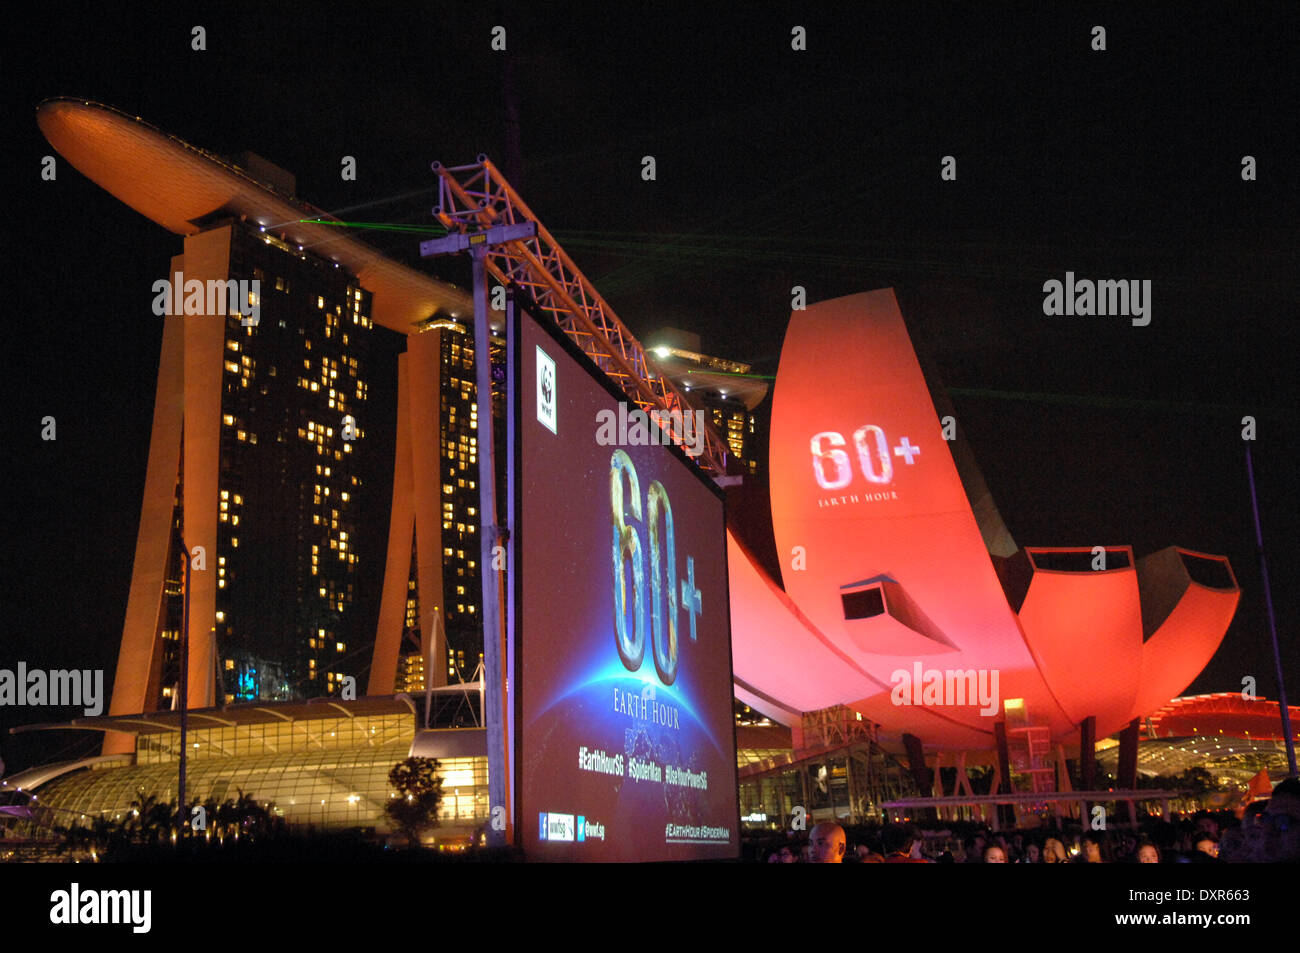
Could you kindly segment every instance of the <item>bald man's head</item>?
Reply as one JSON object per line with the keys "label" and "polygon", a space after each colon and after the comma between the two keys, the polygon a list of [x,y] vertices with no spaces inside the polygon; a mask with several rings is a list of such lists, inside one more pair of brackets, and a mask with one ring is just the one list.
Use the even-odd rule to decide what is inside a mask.
{"label": "bald man's head", "polygon": [[810,834],[811,856],[812,863],[841,863],[846,849],[846,837],[843,828],[835,822],[824,822],[816,825]]}

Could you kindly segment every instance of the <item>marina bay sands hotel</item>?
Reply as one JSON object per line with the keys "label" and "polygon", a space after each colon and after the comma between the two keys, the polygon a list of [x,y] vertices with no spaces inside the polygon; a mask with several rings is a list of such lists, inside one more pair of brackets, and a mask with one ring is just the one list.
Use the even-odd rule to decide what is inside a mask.
{"label": "marina bay sands hotel", "polygon": [[[88,178],[185,241],[169,270],[178,313],[187,282],[246,281],[256,321],[224,308],[200,318],[173,312],[165,321],[143,505],[110,716],[172,709],[178,681],[182,567],[187,551],[193,564],[189,602],[189,708],[342,694],[349,677],[355,698],[471,676],[478,661],[477,444],[469,293],[389,261],[336,227],[306,222],[326,216],[296,199],[293,176],[250,154],[235,165],[102,105],[58,99],[40,106],[37,122],[55,149]],[[374,652],[368,658],[355,614],[359,497],[363,474],[387,469],[357,465],[366,448],[370,342],[375,324],[407,336],[406,352],[398,357],[397,431],[389,544]],[[131,750],[133,738],[110,731],[105,753]]]}

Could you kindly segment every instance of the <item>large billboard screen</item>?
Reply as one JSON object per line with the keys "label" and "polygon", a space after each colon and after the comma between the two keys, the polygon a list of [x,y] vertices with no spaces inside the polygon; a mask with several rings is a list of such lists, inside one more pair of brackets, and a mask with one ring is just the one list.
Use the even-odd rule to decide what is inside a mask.
{"label": "large billboard screen", "polygon": [[627,400],[568,339],[517,310],[515,336],[516,470],[514,527],[517,615],[515,651],[516,785],[520,839],[528,859],[564,861],[663,861],[737,857],[739,834],[723,494]]}

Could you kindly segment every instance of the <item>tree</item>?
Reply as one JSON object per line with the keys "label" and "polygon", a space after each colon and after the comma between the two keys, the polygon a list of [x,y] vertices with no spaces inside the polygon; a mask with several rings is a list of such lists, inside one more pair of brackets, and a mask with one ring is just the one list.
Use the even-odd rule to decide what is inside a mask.
{"label": "tree", "polygon": [[174,825],[177,807],[176,802],[162,802],[156,794],[146,794],[144,788],[139,788],[137,798],[131,801],[132,813],[126,820],[125,825],[131,839],[143,844],[156,844],[161,835]]}
{"label": "tree", "polygon": [[410,757],[394,766],[387,776],[396,793],[391,796],[385,808],[386,815],[407,838],[412,847],[417,846],[422,831],[439,826],[438,815],[442,797],[442,779],[437,773],[440,766],[436,759]]}

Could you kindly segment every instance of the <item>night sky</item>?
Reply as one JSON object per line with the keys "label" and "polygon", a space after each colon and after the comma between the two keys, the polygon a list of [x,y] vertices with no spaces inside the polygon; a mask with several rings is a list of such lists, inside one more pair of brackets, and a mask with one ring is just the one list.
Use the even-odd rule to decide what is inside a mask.
{"label": "night sky", "polygon": [[[349,220],[428,224],[436,190],[430,160],[462,165],[487,152],[636,335],[672,325],[701,333],[705,349],[774,374],[795,284],[814,301],[893,285],[917,344],[937,366],[1008,527],[1020,546],[1132,545],[1139,557],[1173,543],[1229,558],[1242,588],[1241,605],[1220,651],[1188,692],[1239,691],[1247,674],[1270,699],[1278,696],[1252,521],[1240,418],[1257,417],[1254,457],[1265,541],[1292,703],[1300,699],[1294,504],[1296,322],[1300,301],[1297,42],[1300,10],[1294,3],[1086,7],[935,5],[806,9],[798,4],[637,5],[637,13],[593,7],[438,3],[387,14],[371,6],[203,5],[193,11],[42,5],[42,17],[6,28],[6,165],[16,202],[7,227],[6,335],[9,452],[3,456],[5,519],[0,667],[114,668],[120,641],[145,472],[162,324],[150,311],[152,287],[182,243],[60,162],[57,182],[40,181],[40,157],[53,152],[34,122],[38,102],[62,94],[106,103],[219,155],[253,150],[296,175],[299,197]],[[1045,317],[1042,282],[1077,277],[1152,280],[1152,324],[1134,328],[1126,317]],[[10,724],[71,718],[71,711],[0,708],[0,755],[14,767],[31,759],[31,742],[7,735]],[[397,260],[427,270],[410,235],[368,232],[364,236]],[[84,740],[65,733],[41,738],[40,759],[90,753]],[[374,573],[360,601],[376,607],[384,526],[361,551]],[[517,157],[507,146],[507,101],[519,114]],[[467,266],[441,263],[442,276],[468,285]],[[341,156],[356,156],[358,181],[341,181]],[[44,415],[57,418],[58,441],[39,439]],[[206,27],[207,51],[190,50],[190,28]],[[490,49],[493,25],[506,26],[507,51]],[[957,181],[940,181],[943,156],[956,157]],[[1089,49],[1094,24],[1107,28],[1105,52]],[[1242,156],[1255,156],[1258,180],[1242,181]],[[791,50],[792,27],[807,28],[807,50]],[[645,155],[655,156],[657,181],[640,177]],[[386,523],[387,496],[373,502]]]}

